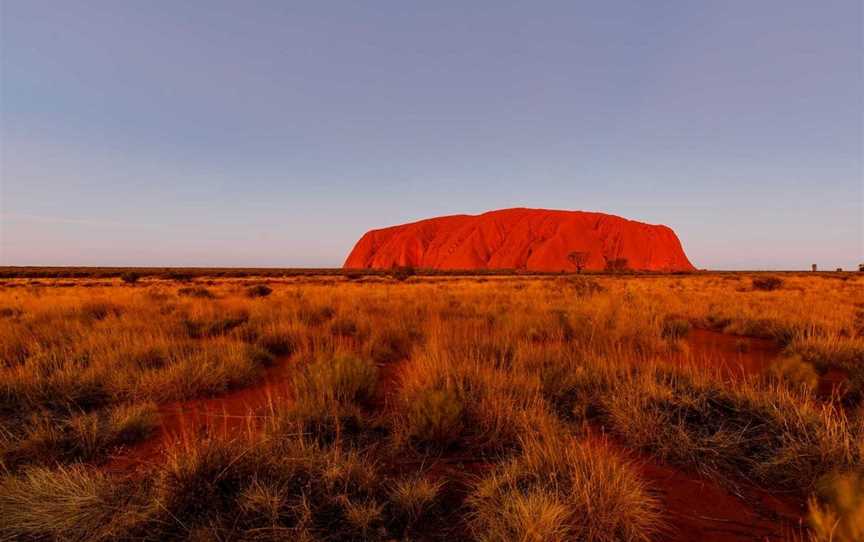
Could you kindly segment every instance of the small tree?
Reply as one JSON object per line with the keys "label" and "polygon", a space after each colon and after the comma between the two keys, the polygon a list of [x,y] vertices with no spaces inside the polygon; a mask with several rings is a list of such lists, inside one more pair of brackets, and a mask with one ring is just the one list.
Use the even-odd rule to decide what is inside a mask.
{"label": "small tree", "polygon": [[580,251],[575,251],[569,253],[567,257],[570,262],[576,267],[577,273],[581,273],[587,261],[588,257],[588,253]]}

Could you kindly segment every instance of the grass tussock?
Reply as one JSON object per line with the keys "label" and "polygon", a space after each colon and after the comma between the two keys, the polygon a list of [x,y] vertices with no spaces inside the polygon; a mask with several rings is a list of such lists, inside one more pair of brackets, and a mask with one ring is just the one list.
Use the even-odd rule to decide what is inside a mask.
{"label": "grass tussock", "polygon": [[521,436],[533,426],[542,426],[550,415],[538,392],[535,380],[524,375],[499,370],[481,358],[465,362],[454,353],[432,347],[427,355],[415,358],[403,368],[396,399],[397,406],[394,423],[395,441],[401,446],[412,445],[421,449],[463,448],[479,450],[511,450],[518,447]]}
{"label": "grass tussock", "polygon": [[10,540],[25,538],[79,541],[100,541],[121,539],[131,533],[144,514],[143,508],[135,499],[134,487],[119,483],[107,474],[78,465],[66,467],[49,468],[41,467],[30,468],[21,475],[4,477],[0,484],[0,538]]}
{"label": "grass tussock", "polygon": [[772,385],[764,386],[746,382],[733,386],[724,385],[701,375],[691,375],[650,367],[616,383],[614,392],[602,398],[602,407],[614,430],[630,444],[649,451],[668,461],[693,466],[715,476],[745,477],[769,486],[811,489],[819,478],[828,472],[860,463],[860,451],[857,446],[858,432],[843,413],[783,386]]}
{"label": "grass tussock", "polygon": [[783,280],[777,277],[769,276],[764,277],[754,277],[751,282],[754,290],[769,291],[773,291],[779,289],[783,284]]}
{"label": "grass tussock", "polygon": [[476,539],[482,541],[554,541],[581,540],[602,542],[650,540],[659,525],[658,505],[639,478],[624,461],[603,446],[558,438],[542,440],[532,440],[524,445],[521,454],[504,463],[478,482],[469,499],[472,510],[472,531]]}
{"label": "grass tussock", "polygon": [[306,405],[313,411],[325,411],[337,406],[366,401],[372,398],[377,382],[377,368],[369,361],[349,354],[339,354],[330,359],[320,358],[304,367],[293,382],[294,396],[297,404]]}
{"label": "grass tussock", "polygon": [[261,298],[269,296],[273,291],[270,287],[264,284],[259,284],[251,286],[246,289],[246,296],[250,298]]}
{"label": "grass tussock", "polygon": [[811,538],[814,542],[850,542],[864,539],[864,475],[860,471],[828,475],[821,481],[818,493],[809,500],[809,523],[812,529]]}
{"label": "grass tussock", "polygon": [[435,506],[444,485],[443,481],[433,481],[419,476],[395,481],[390,490],[390,500],[398,511],[404,514],[409,522],[414,522]]}
{"label": "grass tussock", "polygon": [[214,299],[216,296],[212,291],[202,286],[190,286],[177,289],[177,295],[182,296],[203,299]]}
{"label": "grass tussock", "polygon": [[33,416],[23,428],[4,426],[0,441],[0,462],[8,468],[12,468],[21,463],[32,463],[51,464],[56,462],[89,461],[101,459],[116,448],[142,441],[155,431],[158,421],[157,409],[153,403],[139,403],[132,405],[126,405],[99,412],[52,417]]}

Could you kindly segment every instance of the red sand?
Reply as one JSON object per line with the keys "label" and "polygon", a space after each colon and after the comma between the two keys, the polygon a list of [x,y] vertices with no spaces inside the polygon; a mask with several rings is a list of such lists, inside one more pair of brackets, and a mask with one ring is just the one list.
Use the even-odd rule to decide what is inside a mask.
{"label": "red sand", "polygon": [[662,503],[668,521],[662,540],[681,542],[700,541],[705,542],[772,541],[789,540],[802,532],[803,517],[806,513],[804,499],[797,495],[782,496],[773,494],[747,483],[739,482],[736,493],[715,481],[695,473],[664,464],[650,457],[637,458],[635,466]]}
{"label": "red sand", "polygon": [[516,208],[488,212],[480,215],[457,215],[434,218],[367,232],[357,243],[345,262],[344,268],[388,269],[401,266],[428,269],[470,270],[477,269],[515,269],[547,272],[574,271],[578,268],[570,256],[574,253],[584,253],[584,270],[605,270],[610,262],[626,260],[626,268],[634,270],[663,271],[693,271],[694,267],[687,258],[675,233],[667,226],[646,224],[603,213]]}
{"label": "red sand", "polygon": [[[677,354],[671,361],[679,364],[696,363],[702,366],[719,370],[720,375],[732,381],[744,378],[756,378],[765,376],[772,363],[783,354],[783,349],[776,343],[769,339],[728,334],[708,329],[694,328],[688,335],[686,341],[690,351]],[[845,388],[848,377],[847,371],[837,368],[832,368],[820,375],[815,395],[820,399],[833,401]]]}
{"label": "red sand", "polygon": [[767,339],[726,334],[722,332],[699,328],[695,328],[688,334],[686,342],[689,348],[689,352],[681,357],[681,362],[694,362],[706,367],[718,369],[722,374],[732,379],[737,378],[762,375],[775,359],[781,355],[782,348],[773,341]]}
{"label": "red sand", "polygon": [[262,381],[252,386],[238,389],[213,397],[184,400],[164,404],[159,407],[159,426],[154,435],[142,442],[121,450],[109,459],[105,470],[116,472],[126,472],[141,466],[149,466],[161,462],[165,448],[172,442],[187,442],[199,438],[205,429],[209,435],[231,437],[242,435],[246,432],[258,430],[269,406],[276,406],[290,399],[287,384],[297,366],[284,357],[268,369]]}

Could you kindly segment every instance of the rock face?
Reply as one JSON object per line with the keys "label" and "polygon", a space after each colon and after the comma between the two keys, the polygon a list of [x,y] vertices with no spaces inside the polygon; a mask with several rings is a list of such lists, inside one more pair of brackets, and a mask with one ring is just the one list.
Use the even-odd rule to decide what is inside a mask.
{"label": "rock face", "polygon": [[395,267],[448,270],[505,269],[554,272],[576,270],[578,265],[587,270],[622,269],[660,271],[693,271],[694,267],[687,258],[675,233],[667,226],[646,224],[607,214],[592,212],[516,208],[488,212],[478,215],[456,215],[433,218],[367,232],[355,245],[343,267],[354,269],[389,269]]}

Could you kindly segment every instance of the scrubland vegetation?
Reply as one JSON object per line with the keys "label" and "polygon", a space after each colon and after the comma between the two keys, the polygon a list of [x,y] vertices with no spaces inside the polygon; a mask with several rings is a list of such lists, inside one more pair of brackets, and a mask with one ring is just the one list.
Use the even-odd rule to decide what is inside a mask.
{"label": "scrubland vegetation", "polygon": [[[726,488],[733,499],[750,487],[800,504],[801,525],[777,517],[775,539],[858,541],[864,531],[864,408],[864,276],[788,275],[777,281],[743,275],[478,277],[356,276],[220,278],[131,275],[115,278],[46,281],[13,278],[0,287],[0,539],[121,540],[342,540],[629,541],[682,539],[661,482],[648,476],[644,464],[657,464]],[[286,395],[262,401],[241,430],[225,433],[205,423],[184,438],[164,438],[164,405],[233,393],[274,379]],[[738,336],[741,354],[747,353],[749,336],[771,339],[781,355],[758,371],[743,372],[701,351],[691,337],[696,329]],[[156,456],[118,468],[116,458],[133,457],[149,442],[158,442]]]}

